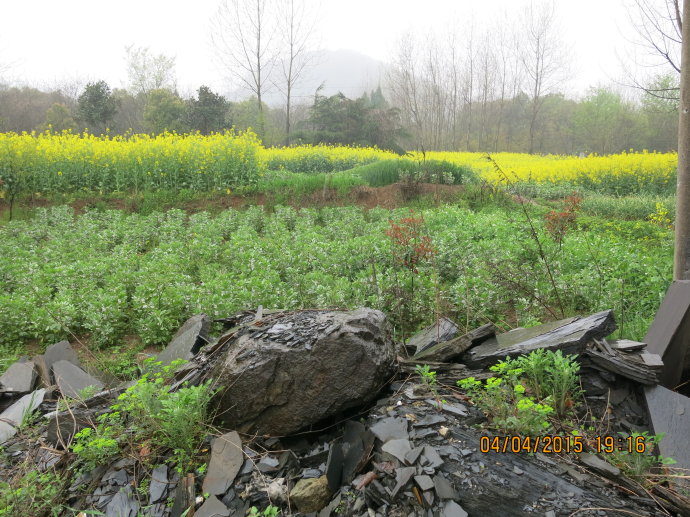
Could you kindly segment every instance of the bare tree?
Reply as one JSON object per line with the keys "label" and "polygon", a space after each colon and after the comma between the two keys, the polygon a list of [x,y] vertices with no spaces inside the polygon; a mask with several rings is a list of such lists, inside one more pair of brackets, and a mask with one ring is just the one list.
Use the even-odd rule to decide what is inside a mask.
{"label": "bare tree", "polygon": [[309,45],[317,20],[318,9],[308,9],[304,0],[283,0],[282,5],[282,12],[280,18],[279,31],[285,53],[281,61],[281,81],[278,87],[284,94],[286,99],[285,146],[290,144],[292,104],[292,97],[293,89],[302,77],[304,71],[314,57],[307,54]]}
{"label": "bare tree", "polygon": [[464,96],[467,116],[466,145],[466,150],[471,151],[471,137],[473,114],[472,110],[473,106],[475,70],[476,56],[474,42],[474,23],[473,21],[467,33],[466,52],[466,60]]}
{"label": "bare tree", "polygon": [[141,94],[146,97],[150,91],[163,88],[173,90],[176,88],[175,65],[175,58],[162,54],[152,55],[148,47],[137,47],[130,45],[125,48],[126,52],[126,65],[130,91],[136,95]]}
{"label": "bare tree", "polygon": [[[682,22],[680,6],[680,0],[632,0],[628,13],[630,22],[634,28],[637,36],[633,41],[647,55],[647,60],[630,69],[630,76],[631,86],[642,90],[651,96],[663,99],[677,100],[679,95],[678,87],[660,87],[657,80],[670,72],[675,75],[680,74],[681,62]],[[641,68],[664,68],[662,72],[651,79],[647,76],[639,78],[634,75],[641,67],[640,65],[645,65]],[[637,61],[635,56],[632,60]]]}
{"label": "bare tree", "polygon": [[450,110],[449,121],[449,130],[450,134],[448,140],[451,149],[456,149],[459,143],[458,132],[461,87],[460,84],[460,55],[458,47],[458,35],[452,32],[449,36],[447,44],[448,54],[448,77],[447,81],[449,86],[449,104],[448,109]]}
{"label": "bare tree", "polygon": [[263,110],[263,96],[270,84],[270,75],[276,61],[276,53],[272,45],[275,32],[275,21],[270,18],[270,0],[224,0],[212,21],[211,41],[220,60],[230,73],[249,91],[257,97],[258,131],[262,138],[265,132],[265,118]]}
{"label": "bare tree", "polygon": [[415,147],[423,151],[428,148],[424,139],[425,127],[423,109],[420,88],[421,81],[419,76],[414,35],[409,32],[400,38],[396,54],[393,58],[392,65],[388,75],[388,82],[392,92],[394,105],[399,106],[404,124],[414,127],[415,139]]}
{"label": "bare tree", "polygon": [[639,37],[638,43],[651,55],[659,58],[679,73],[681,69],[680,57],[682,36],[682,23],[679,0],[634,0],[634,8],[629,10],[630,19]]}
{"label": "bare tree", "polygon": [[543,2],[536,5],[532,1],[524,13],[524,26],[525,30],[521,55],[522,62],[527,81],[526,86],[529,90],[531,107],[530,112],[529,137],[528,153],[533,153],[537,122],[543,102],[544,97],[558,84],[565,78],[568,57],[561,40],[555,17],[555,2]]}

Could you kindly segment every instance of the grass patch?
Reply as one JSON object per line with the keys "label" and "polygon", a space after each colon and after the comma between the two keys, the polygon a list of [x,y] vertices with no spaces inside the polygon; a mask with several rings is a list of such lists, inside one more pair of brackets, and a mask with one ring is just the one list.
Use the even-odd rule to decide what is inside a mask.
{"label": "grass patch", "polygon": [[364,179],[369,185],[375,187],[389,185],[412,177],[413,181],[434,183],[457,184],[462,184],[474,181],[477,176],[469,166],[456,164],[442,160],[436,160],[416,161],[405,158],[384,160],[353,168],[349,172],[357,175]]}

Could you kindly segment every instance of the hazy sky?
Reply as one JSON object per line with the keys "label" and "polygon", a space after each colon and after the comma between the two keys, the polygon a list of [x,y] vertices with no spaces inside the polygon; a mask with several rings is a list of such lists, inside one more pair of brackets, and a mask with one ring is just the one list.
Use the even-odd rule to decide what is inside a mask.
{"label": "hazy sky", "polygon": [[[0,63],[11,63],[12,67],[6,75],[12,82],[48,87],[62,81],[106,79],[112,87],[126,86],[125,45],[148,46],[152,52],[175,56],[179,88],[182,93],[190,93],[203,83],[226,93],[234,89],[219,71],[209,40],[210,20],[219,6],[219,0],[119,0],[112,2],[97,0],[34,0],[30,2],[2,0],[0,4]],[[402,33],[408,29],[440,31],[455,23],[459,24],[473,16],[479,28],[488,26],[487,21],[500,19],[502,12],[514,20],[529,0],[322,0],[318,42],[325,49],[351,48],[384,61],[388,59]],[[622,77],[619,55],[625,56],[630,44],[625,36],[630,30],[625,6],[631,0],[557,0],[556,9],[564,40],[572,49],[574,78],[568,86],[570,92],[585,91],[588,86],[611,82]]]}

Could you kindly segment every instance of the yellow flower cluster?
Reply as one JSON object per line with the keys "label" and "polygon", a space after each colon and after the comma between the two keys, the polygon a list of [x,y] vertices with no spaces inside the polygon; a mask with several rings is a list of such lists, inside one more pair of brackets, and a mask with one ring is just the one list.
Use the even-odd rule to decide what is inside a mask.
{"label": "yellow flower cluster", "polygon": [[6,190],[11,183],[26,192],[121,191],[190,189],[203,191],[216,190],[255,183],[265,168],[260,156],[261,143],[253,133],[237,133],[229,132],[205,136],[198,134],[181,135],[170,133],[153,136],[143,134],[110,137],[64,132],[59,134],[41,133],[0,133],[0,178]]}
{"label": "yellow flower cluster", "polygon": [[[639,191],[650,185],[661,187],[675,185],[677,153],[661,153],[644,151],[636,153],[631,151],[607,156],[590,155],[584,157],[556,155],[543,156],[517,153],[499,153],[491,154],[491,158],[496,162],[512,181],[533,181],[537,183],[555,183],[566,182],[594,187],[600,186],[605,187],[615,184],[630,186],[637,186]],[[499,182],[503,180],[502,176],[488,159],[486,153],[448,152],[429,152],[426,157],[470,166],[485,179],[492,182]]]}

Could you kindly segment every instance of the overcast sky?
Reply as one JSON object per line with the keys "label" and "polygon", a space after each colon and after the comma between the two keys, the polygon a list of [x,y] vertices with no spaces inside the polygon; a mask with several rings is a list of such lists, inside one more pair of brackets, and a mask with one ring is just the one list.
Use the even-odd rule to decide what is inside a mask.
{"label": "overcast sky", "polygon": [[[220,0],[118,0],[113,2],[98,0],[46,0],[18,1],[2,0],[0,4],[0,62],[12,65],[6,76],[11,82],[49,87],[64,81],[105,79],[113,87],[126,86],[125,49],[127,45],[150,47],[152,52],[175,56],[179,90],[188,94],[204,83],[224,93],[234,89],[219,71],[209,40],[210,21],[218,7]],[[389,59],[397,41],[406,30],[438,31],[474,16],[479,27],[487,27],[486,20],[496,20],[504,10],[512,20],[530,0],[322,0],[317,43],[324,49],[353,49],[385,62]],[[630,32],[626,6],[632,0],[558,0],[555,4],[564,40],[573,50],[573,80],[566,86],[570,93],[583,92],[590,86],[610,83],[623,77],[619,56],[626,56],[631,45],[628,40]]]}

